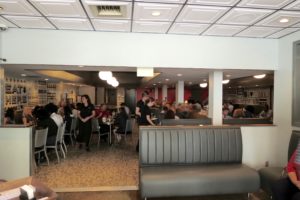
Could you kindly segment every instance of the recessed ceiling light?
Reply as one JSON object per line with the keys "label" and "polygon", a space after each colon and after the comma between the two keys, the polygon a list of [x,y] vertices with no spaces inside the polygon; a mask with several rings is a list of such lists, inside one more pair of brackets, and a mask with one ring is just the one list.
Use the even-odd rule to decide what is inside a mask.
{"label": "recessed ceiling light", "polygon": [[206,88],[208,84],[206,83],[201,83],[198,85],[202,88]]}
{"label": "recessed ceiling light", "polygon": [[152,14],[152,16],[160,16],[162,14],[158,11],[153,11]]}
{"label": "recessed ceiling light", "polygon": [[168,79],[164,79],[167,81],[171,80],[167,78]]}
{"label": "recessed ceiling light", "polygon": [[46,78],[43,80],[47,81],[50,79]]}
{"label": "recessed ceiling light", "polygon": [[238,86],[238,88],[241,88],[243,86]]}
{"label": "recessed ceiling light", "polygon": [[0,6],[0,11],[4,10],[4,8]]}
{"label": "recessed ceiling light", "polygon": [[153,85],[156,86],[155,82]]}
{"label": "recessed ceiling light", "polygon": [[224,75],[229,78],[230,77],[232,76],[230,74],[226,74],[228,75]]}
{"label": "recessed ceiling light", "polygon": [[203,79],[204,82],[208,81],[206,80],[208,79]]}
{"label": "recessed ceiling light", "polygon": [[253,77],[257,79],[261,79],[265,77],[267,75],[265,74],[262,74],[258,75],[254,75]]}
{"label": "recessed ceiling light", "polygon": [[256,85],[257,88],[259,85]]}
{"label": "recessed ceiling light", "polygon": [[289,19],[287,18],[282,18],[282,20],[281,18],[279,22],[281,23],[285,23],[289,22]]}
{"label": "recessed ceiling light", "polygon": [[228,78],[227,80],[223,80],[222,83],[224,84],[228,84],[230,81]]}
{"label": "recessed ceiling light", "polygon": [[189,85],[193,84],[191,83],[193,82],[189,82]]}
{"label": "recessed ceiling light", "polygon": [[227,87],[230,89],[231,89],[231,87]]}
{"label": "recessed ceiling light", "polygon": [[21,74],[22,77],[28,76],[25,74]]}
{"label": "recessed ceiling light", "polygon": [[81,68],[85,67],[82,65],[77,66],[80,68]]}
{"label": "recessed ceiling light", "polygon": [[161,84],[161,81],[159,81],[158,84]]}
{"label": "recessed ceiling light", "polygon": [[183,75],[179,73],[179,74],[176,75],[179,77],[181,77]]}

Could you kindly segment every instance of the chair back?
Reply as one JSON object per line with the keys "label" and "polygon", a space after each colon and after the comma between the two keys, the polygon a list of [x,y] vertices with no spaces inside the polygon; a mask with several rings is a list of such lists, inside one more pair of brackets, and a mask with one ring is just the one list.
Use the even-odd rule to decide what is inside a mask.
{"label": "chair back", "polygon": [[77,125],[77,118],[75,117],[73,117],[71,123],[70,131],[71,133],[74,132],[75,133]]}
{"label": "chair back", "polygon": [[134,120],[134,118],[130,118],[126,120],[126,123],[125,134],[128,132],[132,132],[133,127],[134,123],[135,118]]}
{"label": "chair back", "polygon": [[290,138],[289,145],[288,154],[288,158],[289,160],[297,147],[300,137],[300,131],[293,130]]}
{"label": "chair back", "polygon": [[45,146],[47,141],[48,128],[43,129],[37,130],[35,132],[35,143],[34,147],[37,148],[39,148]]}
{"label": "chair back", "polygon": [[56,141],[57,144],[58,142],[61,143],[63,142],[63,138],[65,130],[66,123],[63,123],[62,125],[58,127]]}
{"label": "chair back", "polygon": [[99,132],[100,130],[99,122],[97,118],[93,118],[92,121],[92,132]]}

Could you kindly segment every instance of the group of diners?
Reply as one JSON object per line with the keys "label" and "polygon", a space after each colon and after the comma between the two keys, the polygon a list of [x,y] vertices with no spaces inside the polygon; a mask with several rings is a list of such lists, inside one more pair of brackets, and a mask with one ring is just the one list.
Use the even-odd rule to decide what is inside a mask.
{"label": "group of diners", "polygon": [[[63,123],[67,124],[65,128],[66,132],[70,132],[72,120],[76,120],[77,124],[75,133],[77,146],[80,150],[84,145],[87,152],[90,151],[90,142],[92,131],[92,120],[98,120],[101,132],[106,132],[110,131],[110,127],[104,122],[109,121],[114,122],[114,132],[119,140],[120,139],[119,135],[124,133],[126,125],[126,120],[130,118],[130,110],[123,102],[118,109],[111,111],[107,109],[107,105],[103,104],[99,106],[94,106],[91,101],[88,95],[81,95],[81,102],[75,105],[67,101],[62,101],[57,105],[50,103],[44,106],[37,106],[33,107],[27,106],[20,110],[16,110],[15,108],[8,108],[5,113],[4,124],[6,125],[13,124],[18,125],[33,126],[37,129],[41,129],[48,128],[47,141],[47,145],[51,146],[55,144],[56,138],[58,133],[58,129]],[[107,138],[103,137],[105,141]]]}

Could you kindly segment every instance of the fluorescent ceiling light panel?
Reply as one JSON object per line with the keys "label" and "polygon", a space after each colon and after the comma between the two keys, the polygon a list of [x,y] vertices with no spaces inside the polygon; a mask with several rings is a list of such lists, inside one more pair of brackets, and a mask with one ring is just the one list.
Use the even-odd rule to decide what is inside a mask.
{"label": "fluorescent ceiling light panel", "polygon": [[154,70],[153,68],[149,68],[139,67],[141,68],[137,68],[137,77],[153,77],[154,75]]}

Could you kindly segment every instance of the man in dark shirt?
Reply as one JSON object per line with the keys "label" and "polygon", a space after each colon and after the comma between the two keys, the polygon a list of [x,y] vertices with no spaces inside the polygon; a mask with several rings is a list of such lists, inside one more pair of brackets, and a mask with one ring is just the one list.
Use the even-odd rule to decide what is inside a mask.
{"label": "man in dark shirt", "polygon": [[[138,125],[142,125],[141,123],[141,119],[142,113],[146,112],[145,111],[146,106],[147,108],[146,102],[149,98],[149,93],[146,91],[145,90],[142,94],[142,99],[137,102],[136,109],[135,113],[137,117],[137,121]],[[138,140],[136,147],[136,151],[139,152],[139,142]]]}
{"label": "man in dark shirt", "polygon": [[146,91],[145,90],[142,94],[142,99],[137,102],[136,111],[137,119],[138,125],[142,125],[141,123],[141,119],[142,115],[145,111],[145,110],[147,107],[146,102],[149,98],[149,93]]}

